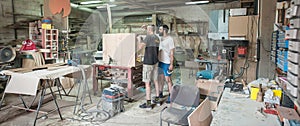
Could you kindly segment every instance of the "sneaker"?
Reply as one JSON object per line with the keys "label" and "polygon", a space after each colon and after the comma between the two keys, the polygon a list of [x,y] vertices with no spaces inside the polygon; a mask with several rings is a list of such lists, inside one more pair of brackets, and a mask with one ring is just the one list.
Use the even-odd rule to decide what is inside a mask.
{"label": "sneaker", "polygon": [[163,98],[163,92],[160,92],[159,94],[159,98]]}
{"label": "sneaker", "polygon": [[152,101],[153,104],[156,104],[160,106],[161,103],[159,97],[155,97]]}
{"label": "sneaker", "polygon": [[146,109],[152,109],[152,108],[151,104],[144,103],[138,106],[141,108]]}
{"label": "sneaker", "polygon": [[166,101],[167,104],[171,103],[170,102],[170,97],[169,95]]}

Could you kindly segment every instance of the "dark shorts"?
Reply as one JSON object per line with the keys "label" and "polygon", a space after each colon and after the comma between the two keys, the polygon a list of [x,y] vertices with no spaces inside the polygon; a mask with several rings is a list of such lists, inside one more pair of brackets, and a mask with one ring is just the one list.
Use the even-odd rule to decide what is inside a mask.
{"label": "dark shorts", "polygon": [[167,72],[169,68],[170,64],[166,64],[162,62],[159,62],[159,66],[158,64],[159,68],[159,74],[164,74],[164,76],[170,76],[172,75],[167,73]]}

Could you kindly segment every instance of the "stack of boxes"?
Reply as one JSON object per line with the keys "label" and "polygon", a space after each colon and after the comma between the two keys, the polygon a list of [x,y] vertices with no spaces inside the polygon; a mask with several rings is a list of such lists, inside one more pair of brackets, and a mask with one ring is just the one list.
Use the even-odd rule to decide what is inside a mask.
{"label": "stack of boxes", "polygon": [[299,53],[300,51],[300,21],[299,23],[300,15],[300,0],[292,0],[291,3],[291,7],[287,10],[286,17],[287,18],[289,18],[290,22],[290,29],[288,30],[286,30],[285,36],[286,40],[288,40],[290,41],[288,47],[289,48],[288,55],[288,66],[287,79],[289,83],[288,83],[286,88],[289,93],[295,98],[298,96],[299,96],[300,86],[298,86],[300,84],[299,81],[300,67],[299,69],[300,57]]}
{"label": "stack of boxes", "polygon": [[[276,47],[277,45],[276,59],[276,63],[279,68],[284,72],[287,72],[288,70],[288,48],[289,40],[286,40],[285,37],[285,32],[281,31],[279,31],[277,35],[277,42]],[[285,30],[289,28],[288,27],[284,27]]]}

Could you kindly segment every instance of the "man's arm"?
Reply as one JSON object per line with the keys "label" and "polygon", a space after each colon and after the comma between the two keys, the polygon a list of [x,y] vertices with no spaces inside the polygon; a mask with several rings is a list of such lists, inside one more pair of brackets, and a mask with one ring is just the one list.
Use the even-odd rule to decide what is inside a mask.
{"label": "man's arm", "polygon": [[175,48],[171,49],[170,54],[170,63],[169,70],[173,70],[173,66],[174,56],[174,49]]}
{"label": "man's arm", "polygon": [[138,36],[137,39],[139,43],[137,53],[138,55],[142,49],[146,46],[146,44],[141,36]]}

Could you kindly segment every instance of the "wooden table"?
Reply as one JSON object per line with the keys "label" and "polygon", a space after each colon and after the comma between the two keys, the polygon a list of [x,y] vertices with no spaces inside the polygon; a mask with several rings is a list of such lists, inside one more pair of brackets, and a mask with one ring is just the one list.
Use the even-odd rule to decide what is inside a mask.
{"label": "wooden table", "polygon": [[267,114],[263,114],[258,111],[262,106],[263,108],[263,103],[252,100],[245,95],[241,94],[231,93],[229,88],[225,88],[223,94],[216,112],[211,123],[211,126],[280,126],[280,123],[277,116],[275,115]]}

